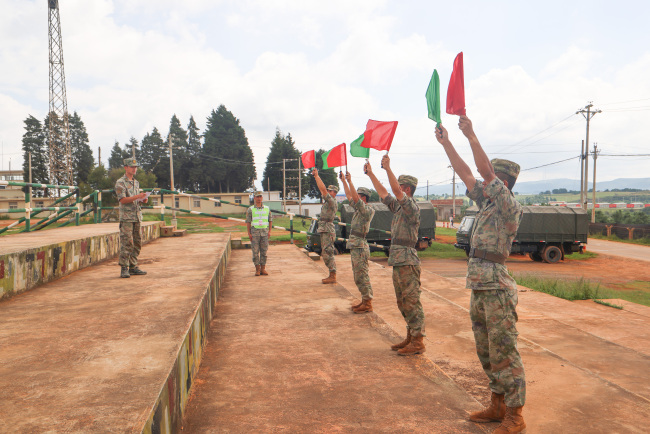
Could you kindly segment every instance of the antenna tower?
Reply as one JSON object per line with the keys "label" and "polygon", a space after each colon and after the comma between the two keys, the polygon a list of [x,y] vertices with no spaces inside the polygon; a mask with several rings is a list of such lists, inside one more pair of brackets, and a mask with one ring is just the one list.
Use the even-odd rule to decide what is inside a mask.
{"label": "antenna tower", "polygon": [[48,0],[49,66],[49,108],[48,137],[50,178],[53,184],[66,185],[73,185],[70,138],[63,56],[62,41],[60,21],[59,4],[58,0]]}

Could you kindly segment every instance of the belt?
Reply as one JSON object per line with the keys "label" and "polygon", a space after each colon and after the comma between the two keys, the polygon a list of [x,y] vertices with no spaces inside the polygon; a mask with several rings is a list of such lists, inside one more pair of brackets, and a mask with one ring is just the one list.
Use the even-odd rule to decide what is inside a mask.
{"label": "belt", "polygon": [[352,230],[350,233],[350,235],[353,235],[360,238],[365,238],[367,234],[367,233],[362,231],[358,231]]}
{"label": "belt", "polygon": [[391,245],[403,246],[404,247],[415,248],[415,242],[408,239],[398,239],[394,238],[392,239],[391,240]]}
{"label": "belt", "polygon": [[492,253],[485,251],[473,248],[471,248],[469,252],[469,258],[477,258],[500,264],[505,265],[506,256],[498,253]]}
{"label": "belt", "polygon": [[333,219],[331,220],[321,219],[318,221],[325,223],[333,223],[334,220]]}

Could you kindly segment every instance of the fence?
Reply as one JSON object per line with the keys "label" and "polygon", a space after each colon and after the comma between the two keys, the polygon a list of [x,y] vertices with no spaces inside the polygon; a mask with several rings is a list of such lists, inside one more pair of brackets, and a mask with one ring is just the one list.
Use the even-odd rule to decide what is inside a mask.
{"label": "fence", "polygon": [[635,225],[617,224],[595,223],[589,223],[589,234],[601,234],[605,236],[615,235],[622,239],[628,239],[630,240],[644,238],[650,238],[650,225]]}

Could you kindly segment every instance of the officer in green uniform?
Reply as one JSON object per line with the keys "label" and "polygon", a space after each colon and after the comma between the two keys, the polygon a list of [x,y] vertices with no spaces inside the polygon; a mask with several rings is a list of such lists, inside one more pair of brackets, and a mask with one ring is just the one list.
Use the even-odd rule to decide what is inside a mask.
{"label": "officer in green uniform", "polygon": [[390,159],[387,154],[382,159],[382,166],[386,171],[392,191],[395,196],[390,195],[386,189],[375,176],[369,163],[365,163],[364,170],[371,180],[382,201],[394,214],[391,226],[391,243],[388,264],[393,267],[393,281],[398,307],[407,324],[407,335],[404,341],[390,347],[400,355],[408,355],[422,353],[426,350],[423,340],[425,333],[425,317],[420,298],[421,291],[420,286],[420,261],[415,248],[417,242],[420,222],[420,210],[413,197],[417,184],[417,178],[407,175],[395,176],[390,167]]}
{"label": "officer in green uniform", "polygon": [[375,213],[374,209],[367,205],[370,198],[371,193],[369,189],[364,187],[359,187],[355,192],[350,173],[346,172],[345,178],[341,171],[339,177],[343,185],[346,196],[351,206],[355,209],[350,226],[349,239],[347,245],[351,253],[351,260],[354,280],[361,294],[362,298],[361,302],[352,306],[352,311],[356,313],[373,312],[372,303],[373,296],[372,287],[370,283],[368,263],[369,263],[370,252],[366,237],[370,227],[370,223]]}
{"label": "officer in green uniform", "polygon": [[475,180],[470,168],[460,157],[449,140],[447,130],[441,126],[436,129],[436,137],[446,152],[454,169],[468,188],[467,196],[478,203],[479,209],[472,232],[467,275],[467,287],[472,290],[470,302],[470,313],[478,357],[487,376],[492,394],[490,407],[470,415],[470,420],[481,423],[496,421],[503,421],[494,433],[519,433],[526,428],[522,413],[526,389],[524,369],[517,346],[518,333],[516,328],[517,316],[516,308],[518,300],[516,283],[508,272],[505,261],[508,256],[522,216],[522,207],[515,199],[512,190],[520,170],[516,163],[500,159],[489,160],[478,140],[469,117],[460,116],[459,127],[468,140],[473,153],[475,163],[484,181]]}
{"label": "officer in green uniform", "polygon": [[314,167],[312,171],[318,187],[324,202],[321,211],[318,221],[318,231],[321,241],[321,255],[329,271],[329,276],[321,280],[323,284],[336,283],[336,277],[335,248],[334,244],[336,236],[335,234],[334,219],[336,215],[337,207],[337,203],[335,197],[338,192],[338,187],[334,185],[325,186],[318,173],[318,170]]}
{"label": "officer in green uniform", "polygon": [[254,205],[248,208],[246,214],[246,220],[248,235],[251,242],[252,257],[256,270],[255,276],[268,275],[265,266],[266,265],[272,219],[272,215],[268,206],[263,205],[263,196],[261,190],[254,192]]}
{"label": "officer in green uniform", "polygon": [[125,175],[118,179],[114,187],[119,203],[120,250],[119,263],[121,267],[121,278],[128,278],[132,275],[143,275],[148,274],[137,266],[137,258],[141,250],[142,243],[140,230],[142,218],[141,203],[146,203],[148,199],[145,193],[139,193],[139,182],[134,178],[137,172],[138,164],[135,158],[126,158],[124,162]]}

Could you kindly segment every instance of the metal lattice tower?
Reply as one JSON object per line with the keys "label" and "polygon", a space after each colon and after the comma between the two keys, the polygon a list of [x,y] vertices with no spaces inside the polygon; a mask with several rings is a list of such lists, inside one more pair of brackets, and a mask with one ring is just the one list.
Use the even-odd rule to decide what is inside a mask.
{"label": "metal lattice tower", "polygon": [[67,103],[63,56],[62,41],[58,0],[48,0],[49,58],[49,114],[48,135],[50,175],[52,184],[67,185],[73,185],[69,122]]}

